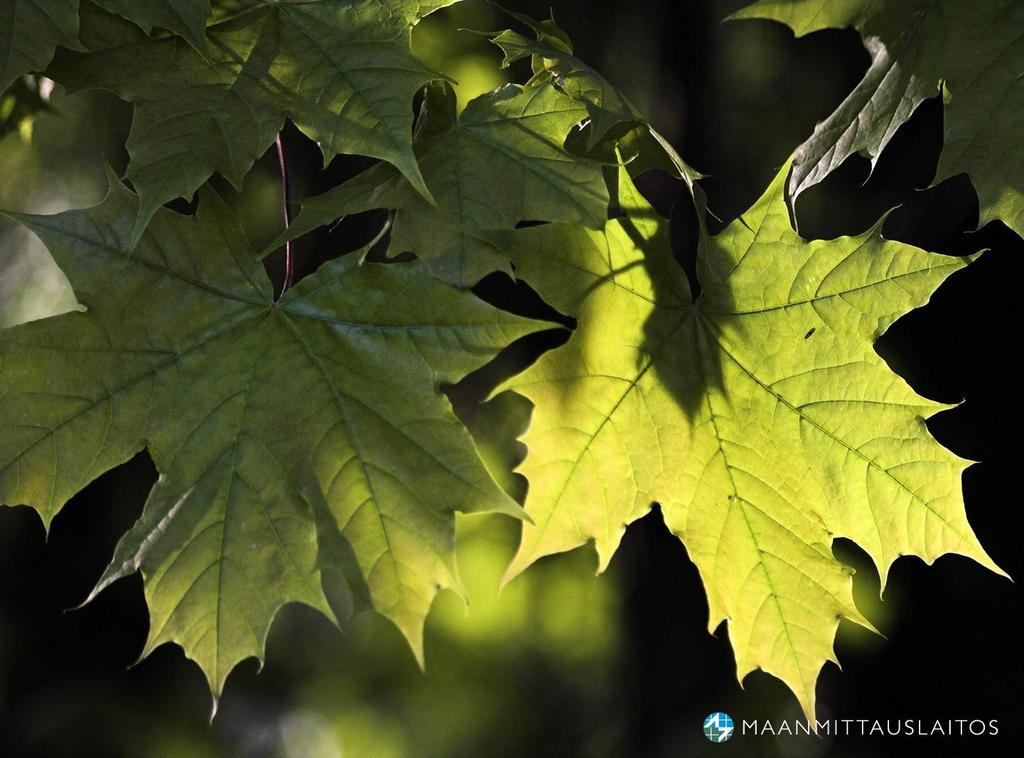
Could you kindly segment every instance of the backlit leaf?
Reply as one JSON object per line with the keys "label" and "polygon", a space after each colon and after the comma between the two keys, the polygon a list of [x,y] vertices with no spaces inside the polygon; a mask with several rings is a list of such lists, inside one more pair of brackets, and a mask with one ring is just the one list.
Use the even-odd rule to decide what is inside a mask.
{"label": "backlit leaf", "polygon": [[998,218],[1024,236],[1024,154],[1018,143],[1024,119],[1024,39],[1019,32],[1024,24],[1024,4],[1010,0],[837,0],[762,0],[734,14],[733,18],[770,18],[788,24],[798,36],[824,28],[853,26],[860,32],[872,56],[871,66],[860,84],[797,152],[790,187],[793,198],[823,179],[853,153],[865,154],[874,161],[921,101],[942,92],[945,100],[944,132],[945,141],[935,181],[967,172],[979,195],[981,225]]}
{"label": "backlit leaf", "polygon": [[176,642],[204,669],[215,695],[238,660],[262,654],[267,631],[279,606],[295,600],[326,610],[320,572],[329,569],[400,627],[420,657],[423,621],[438,590],[460,587],[454,557],[454,511],[497,511],[516,516],[522,511],[492,480],[438,385],[456,381],[536,326],[533,322],[502,312],[429,276],[421,264],[360,264],[355,254],[328,263],[274,301],[269,282],[233,217],[213,191],[203,191],[197,219],[160,210],[133,252],[131,236],[139,199],[118,184],[99,207],[51,216],[14,216],[42,238],[73,286],[82,310],[0,331],[0,503],[32,505],[48,525],[68,499],[99,475],[147,448],[161,474],[138,523],[125,535],[97,588],[141,568],[152,621],[146,652],[166,641]]}
{"label": "backlit leaf", "polygon": [[629,524],[659,502],[667,525],[681,539],[700,572],[709,598],[711,631],[726,620],[740,678],[758,667],[780,678],[794,691],[808,718],[814,720],[816,678],[825,661],[834,660],[833,637],[842,617],[870,627],[853,602],[850,571],[832,555],[834,538],[849,537],[872,556],[883,578],[897,556],[916,555],[929,562],[948,552],[962,553],[998,571],[978,543],[966,519],[959,478],[967,463],[935,442],[924,420],[947,406],[919,397],[874,351],[873,342],[901,315],[924,304],[944,279],[966,262],[883,239],[877,227],[860,236],[806,243],[792,230],[783,194],[788,166],[751,210],[715,237],[701,237],[698,268],[703,290],[696,302],[668,247],[668,227],[623,176],[619,194],[625,215],[598,232],[557,224],[516,231],[511,248],[518,275],[579,324],[569,341],[505,384],[535,403],[522,473],[530,480],[525,510],[532,516],[507,576],[513,576],[541,557],[593,541],[603,570]]}
{"label": "backlit leaf", "polygon": [[271,145],[287,116],[320,145],[326,161],[340,153],[358,153],[390,161],[408,178],[415,190],[430,199],[412,149],[413,96],[419,87],[438,76],[412,57],[409,37],[412,24],[441,3],[420,4],[402,0],[326,0],[314,3],[289,0],[254,7],[210,27],[200,52],[178,37],[149,38],[133,25],[101,12],[83,12],[81,37],[87,52],[64,55],[51,69],[52,76],[70,88],[97,87],[110,89],[137,106],[128,146],[131,157],[127,173],[143,202],[133,237],[137,238],[155,209],[173,198],[189,195],[216,170],[238,187],[253,163]]}

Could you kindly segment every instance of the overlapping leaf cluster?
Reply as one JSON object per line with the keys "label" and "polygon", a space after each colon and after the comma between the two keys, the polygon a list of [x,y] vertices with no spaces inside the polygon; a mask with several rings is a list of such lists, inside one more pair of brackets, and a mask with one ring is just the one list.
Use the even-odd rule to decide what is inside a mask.
{"label": "overlapping leaf cluster", "polygon": [[784,22],[799,36],[825,28],[853,27],[862,35],[873,60],[863,79],[838,108],[798,150],[790,187],[793,197],[822,180],[852,154],[861,153],[875,161],[895,133],[923,100],[941,94],[945,104],[944,145],[935,181],[961,173],[969,174],[980,199],[980,224],[999,218],[1019,234],[1024,234],[1024,154],[1019,148],[1024,109],[1024,4],[1010,0],[982,0],[966,3],[955,0],[839,0],[761,0],[735,14],[734,18],[766,18]]}
{"label": "overlapping leaf cluster", "polygon": [[[995,151],[1019,133],[1019,42],[961,20],[957,4],[763,0],[744,14],[783,18],[800,33],[829,25],[857,25],[876,56],[863,84],[811,137],[753,208],[714,237],[700,225],[697,299],[670,249],[668,225],[638,193],[630,175],[660,167],[685,181],[703,215],[698,178],[622,93],[575,55],[568,35],[553,22],[511,14],[523,29],[489,34],[509,65],[529,58],[533,75],[475,99],[459,114],[450,84],[412,56],[410,32],[423,16],[458,0],[243,0],[210,4],[201,0],[14,0],[1,10],[0,87],[36,72],[71,88],[105,87],[135,105],[127,173],[99,206],[50,216],[11,215],[41,237],[75,289],[80,311],[0,331],[0,503],[32,505],[47,524],[87,482],[146,448],[161,473],[138,522],[122,539],[96,590],[141,569],[152,620],[146,651],[172,640],[203,668],[216,695],[237,661],[262,654],[268,629],[282,604],[302,601],[341,621],[365,606],[392,618],[421,657],[423,623],[438,590],[460,587],[454,541],[454,512],[498,511],[525,521],[509,578],[543,556],[594,541],[603,570],[629,524],[656,503],[698,567],[709,595],[711,630],[727,620],[740,677],[758,667],[783,679],[813,718],[815,683],[842,617],[871,627],[853,604],[850,572],[831,553],[835,537],[852,538],[872,556],[883,577],[897,556],[963,553],[996,570],[967,523],[959,484],[966,464],[932,439],[923,421],[942,406],[919,396],[877,356],[872,343],[901,315],[923,304],[949,274],[969,263],[883,239],[880,225],[858,237],[806,242],[791,228],[784,189],[796,196],[857,150],[876,156],[921,99],[943,84],[950,105],[942,173],[969,171],[982,199],[983,219],[1000,218],[1020,230],[1020,166]],[[534,403],[525,464],[530,489],[522,509],[494,483],[439,387],[480,367],[518,337],[549,326],[487,306],[467,289],[496,270],[521,278],[578,325],[566,343],[505,384]],[[193,194],[215,171],[239,186],[256,159],[272,145],[287,118],[321,146],[326,159],[348,152],[382,159],[355,179],[309,201],[269,250],[254,252],[222,200],[205,187],[194,218],[160,207]],[[345,214],[387,209],[389,254],[413,253],[417,261],[370,263],[357,254],[334,260],[275,299],[260,256]],[[985,44],[988,57],[966,65],[955,47]],[[984,64],[994,86],[977,83]]]}

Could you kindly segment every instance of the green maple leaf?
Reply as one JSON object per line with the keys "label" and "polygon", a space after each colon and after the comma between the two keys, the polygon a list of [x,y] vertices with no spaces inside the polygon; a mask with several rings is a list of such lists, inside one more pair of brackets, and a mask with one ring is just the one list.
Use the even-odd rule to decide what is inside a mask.
{"label": "green maple leaf", "polygon": [[980,196],[980,225],[997,218],[1024,236],[1024,156],[1017,141],[1024,121],[1024,42],[1019,31],[1024,23],[1024,4],[1005,0],[981,0],[967,3],[956,0],[842,0],[762,0],[736,13],[731,18],[769,18],[788,24],[798,36],[823,28],[853,26],[861,33],[872,56],[872,64],[861,83],[798,151],[790,187],[793,198],[823,179],[853,153],[862,153],[875,161],[898,128],[923,100],[942,91],[945,101],[944,146],[935,180],[967,172]]}
{"label": "green maple leaf", "polygon": [[552,18],[539,21],[525,15],[502,9],[534,32],[536,39],[532,40],[512,30],[506,30],[486,36],[506,54],[501,67],[506,67],[526,57],[531,59],[534,75],[530,83],[535,84],[547,80],[586,108],[589,128],[570,135],[569,142],[570,152],[598,157],[610,163],[624,158],[635,175],[655,167],[685,181],[692,191],[694,181],[702,175],[687,165],[665,138],[652,127],[626,96],[589,65],[573,55],[572,40]]}
{"label": "green maple leaf", "polygon": [[590,121],[588,143],[591,148],[601,141],[612,128],[624,123],[640,124],[645,122],[641,114],[623,94],[590,66],[574,56],[571,40],[552,18],[538,21],[526,15],[504,10],[508,14],[534,31],[536,39],[532,40],[513,30],[505,30],[490,36],[491,42],[501,48],[505,55],[502,65],[503,69],[524,58],[531,58],[535,80],[547,75],[562,90],[571,97],[586,106]]}
{"label": "green maple leaf", "polygon": [[625,215],[598,232],[557,224],[516,231],[510,249],[518,273],[560,311],[578,318],[578,327],[564,345],[506,384],[535,404],[522,471],[530,482],[525,508],[532,517],[508,573],[510,578],[541,557],[594,541],[603,571],[628,525],[660,502],[666,524],[682,540],[701,575],[710,602],[710,631],[727,621],[740,679],[757,667],[776,676],[792,688],[809,719],[814,720],[816,678],[825,661],[835,659],[832,644],[841,617],[871,627],[853,603],[851,573],[830,552],[834,538],[849,537],[872,556],[883,579],[898,555],[917,555],[929,562],[948,552],[962,553],[997,571],[967,523],[960,483],[965,462],[931,438],[924,419],[947,406],[920,397],[874,352],[873,343],[900,315],[925,303],[937,286],[966,262],[883,239],[877,227],[860,236],[807,243],[791,229],[784,197],[785,169],[751,210],[714,238],[702,233],[698,267],[703,290],[696,302],[669,249],[667,226],[623,175],[619,193]]}
{"label": "green maple leaf", "polygon": [[175,32],[185,38],[198,50],[202,50],[206,22],[211,13],[210,0],[93,0],[96,4],[133,22],[148,34],[156,26]]}
{"label": "green maple leaf", "polygon": [[524,24],[534,32],[536,39],[532,41],[512,29],[486,35],[506,54],[501,67],[506,67],[526,57],[531,58],[534,75],[530,83],[549,81],[568,96],[585,106],[589,119],[588,128],[570,135],[570,151],[601,158],[607,162],[627,161],[635,175],[655,167],[683,180],[693,190],[693,182],[703,176],[686,164],[667,140],[652,127],[626,96],[589,65],[573,55],[572,40],[552,18],[538,21],[528,16],[503,9],[509,15]]}
{"label": "green maple leaf", "polygon": [[[458,226],[479,229],[513,229],[522,219],[559,221],[600,228],[607,214],[608,195],[599,163],[570,155],[562,145],[571,129],[585,117],[585,109],[547,82],[536,86],[505,85],[470,102],[459,118],[455,117],[455,101],[450,89],[445,89],[432,101],[437,105],[417,156],[426,176],[431,176],[439,205]],[[404,205],[411,205],[420,200],[405,190]]]}
{"label": "green maple leaf", "polygon": [[58,44],[74,45],[78,30],[78,0],[6,0],[0,6],[0,92],[4,91],[19,77],[27,73],[42,71],[50,61]]}
{"label": "green maple leaf", "polygon": [[600,229],[607,215],[608,195],[600,163],[569,154],[562,145],[571,129],[586,116],[584,108],[547,82],[532,86],[506,85],[471,101],[460,117],[456,117],[454,93],[446,83],[429,87],[417,130],[416,155],[427,182],[434,190],[437,206],[431,206],[392,167],[381,163],[337,188],[304,202],[292,226],[265,251],[345,215],[380,208],[396,209],[390,248],[395,253],[412,252],[423,258],[439,278],[467,287],[492,271],[510,269],[503,251],[508,231],[524,220],[568,222]]}
{"label": "green maple leaf", "polygon": [[412,148],[412,100],[417,88],[440,75],[419,64],[410,51],[410,31],[421,15],[451,2],[418,3],[407,0],[329,0],[311,3],[296,0],[258,5],[207,28],[200,52],[177,37],[151,39],[131,23],[98,11],[83,12],[81,37],[87,52],[65,55],[49,69],[53,77],[72,88],[97,87],[110,89],[137,107],[127,146],[131,157],[126,175],[140,194],[142,204],[134,235],[137,239],[155,209],[175,197],[188,196],[216,170],[238,187],[256,159],[272,144],[286,116],[321,146],[326,161],[340,153],[358,153],[387,160],[397,166],[419,193],[430,199]]}
{"label": "green maple leaf", "polygon": [[420,264],[360,264],[355,254],[328,263],[274,301],[269,281],[231,214],[213,192],[204,189],[197,218],[160,209],[134,251],[130,241],[139,199],[118,183],[101,206],[49,216],[11,215],[42,238],[73,286],[82,310],[0,331],[0,503],[32,505],[48,525],[67,500],[97,476],[147,448],[160,474],[138,523],[123,537],[97,589],[141,568],[152,621],[145,651],[174,640],[204,669],[215,695],[238,660],[262,654],[267,630],[280,605],[296,600],[327,611],[320,573],[327,570],[400,627],[420,657],[423,621],[438,590],[459,587],[454,552],[454,511],[497,511],[516,516],[522,511],[491,479],[438,385],[457,380],[492,357],[505,345],[536,328],[537,323],[502,312],[428,275]]}
{"label": "green maple leaf", "polygon": [[[534,30],[537,42],[511,31],[487,35],[506,52],[504,67],[523,57],[534,57],[535,76],[527,86],[509,85],[474,99],[458,118],[453,90],[445,83],[429,84],[417,127],[416,152],[428,184],[437,189],[438,206],[431,206],[409,189],[391,166],[376,166],[339,187],[304,202],[294,223],[264,253],[345,215],[383,208],[395,210],[391,231],[390,250],[395,253],[412,252],[425,260],[436,276],[465,288],[493,271],[511,272],[506,254],[508,231],[524,220],[580,223],[595,229],[604,224],[608,197],[597,161],[582,156],[588,153],[619,150],[641,170],[658,167],[692,184],[701,175],[686,165],[664,138],[648,125],[623,95],[585,63],[572,56],[571,40],[553,20],[537,21],[521,14],[505,11]],[[576,135],[571,129],[589,118],[585,148],[574,153],[562,145]]]}

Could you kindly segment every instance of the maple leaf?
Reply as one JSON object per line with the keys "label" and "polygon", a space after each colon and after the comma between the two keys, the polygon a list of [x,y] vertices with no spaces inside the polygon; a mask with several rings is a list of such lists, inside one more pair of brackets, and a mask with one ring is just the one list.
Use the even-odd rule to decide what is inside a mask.
{"label": "maple leaf", "polygon": [[[503,9],[536,33],[536,42],[510,30],[486,35],[505,52],[504,68],[524,57],[533,57],[535,75],[526,86],[507,85],[472,101],[460,119],[453,90],[445,81],[428,84],[416,131],[416,152],[429,185],[444,189],[436,208],[408,190],[392,167],[377,165],[345,184],[304,202],[295,221],[263,253],[346,215],[382,208],[394,210],[389,249],[394,253],[411,252],[424,259],[436,276],[465,288],[493,271],[511,272],[505,252],[508,231],[522,221],[573,221],[600,229],[605,220],[608,197],[595,155],[618,150],[639,167],[663,169],[691,184],[701,175],[685,164],[669,143],[648,124],[626,97],[589,66],[572,55],[571,39],[552,19],[540,21]],[[578,133],[569,130],[589,119],[585,146],[574,153],[562,145]]]}
{"label": "maple leaf", "polygon": [[40,72],[50,61],[58,44],[74,45],[78,30],[78,0],[6,0],[0,6],[0,92],[4,91],[18,78],[26,73]]}
{"label": "maple leaf", "polygon": [[82,11],[80,38],[87,51],[63,55],[49,68],[49,74],[72,90],[88,87],[110,89],[137,107],[127,146],[131,157],[126,174],[143,201],[133,237],[138,238],[155,209],[175,197],[189,196],[216,170],[238,187],[256,159],[271,145],[287,117],[320,145],[326,161],[340,153],[357,153],[387,160],[399,168],[419,194],[431,199],[412,150],[412,98],[419,87],[440,75],[421,65],[410,51],[410,30],[423,14],[456,1],[420,3],[409,0],[325,0],[315,3],[287,0],[258,5],[207,28],[199,51],[177,37],[150,38],[133,24],[99,10]]}
{"label": "maple leaf", "polygon": [[[466,288],[493,271],[512,273],[505,252],[508,231],[522,221],[576,222],[598,230],[604,223],[609,199],[598,160],[584,153],[619,150],[639,169],[661,168],[690,185],[701,175],[686,165],[668,142],[646,123],[625,97],[583,62],[571,56],[571,40],[552,20],[535,21],[524,15],[505,11],[537,32],[537,43],[508,30],[488,37],[506,51],[505,66],[524,56],[534,55],[537,75],[525,86],[510,84],[474,99],[458,118],[454,91],[445,81],[428,84],[416,129],[415,149],[428,184],[439,189],[438,206],[431,206],[409,188],[392,166],[377,165],[342,185],[303,202],[294,223],[265,249],[264,256],[287,242],[347,215],[382,208],[394,210],[389,247],[392,253],[414,252],[442,279]],[[585,149],[574,152],[562,145],[582,132],[571,131],[589,117]],[[625,133],[610,136],[614,126],[628,125]]]}
{"label": "maple leaf", "polygon": [[505,54],[501,67],[506,68],[527,56],[531,59],[534,76],[530,79],[531,84],[549,81],[571,98],[584,105],[588,116],[587,129],[570,134],[567,145],[571,152],[598,158],[607,163],[615,163],[621,159],[630,164],[634,173],[639,174],[648,169],[658,168],[684,181],[692,191],[694,182],[703,175],[686,164],[667,140],[649,123],[625,95],[588,64],[573,55],[572,41],[552,17],[539,21],[504,8],[504,12],[531,29],[537,38],[531,40],[512,30],[486,34]]}
{"label": "maple leaf", "polygon": [[93,0],[96,4],[133,22],[148,34],[157,26],[174,32],[185,38],[198,50],[202,50],[206,23],[211,11],[210,0]]}
{"label": "maple leaf", "polygon": [[532,30],[537,38],[532,40],[513,30],[505,30],[489,36],[492,43],[500,47],[505,55],[501,65],[503,69],[524,58],[531,58],[535,80],[546,74],[569,96],[585,105],[590,119],[588,146],[593,147],[605,137],[612,128],[624,123],[639,124],[646,123],[639,111],[621,92],[590,66],[574,56],[572,42],[566,33],[558,26],[553,17],[538,21],[526,15],[502,9],[508,14]]}
{"label": "maple leaf", "polygon": [[1024,236],[1024,157],[1016,140],[1024,122],[1024,42],[1019,31],[1024,23],[1024,4],[1010,0],[980,0],[966,4],[957,0],[853,0],[839,3],[826,0],[762,0],[734,14],[731,18],[770,18],[789,25],[798,36],[824,28],[853,26],[862,34],[873,61],[863,80],[828,119],[821,123],[796,154],[790,189],[794,202],[800,193],[822,180],[854,152],[868,155],[874,163],[901,124],[908,120],[921,101],[942,91],[945,100],[944,143],[935,181],[967,172],[980,198],[980,225],[997,218]]}
{"label": "maple leaf", "polygon": [[216,696],[233,665],[249,656],[262,656],[267,629],[280,605],[294,600],[328,611],[319,572],[329,570],[401,629],[420,658],[424,617],[440,588],[460,588],[454,556],[454,511],[497,511],[518,517],[523,512],[492,480],[438,385],[456,381],[538,324],[504,312],[429,276],[421,264],[360,264],[355,254],[331,261],[274,302],[270,283],[235,219],[212,190],[204,189],[195,219],[160,209],[133,252],[130,239],[140,200],[116,181],[106,201],[93,208],[46,216],[10,214],[41,238],[69,279],[82,306],[80,311],[0,331],[0,503],[32,505],[48,525],[67,500],[97,476],[147,448],[160,474],[138,523],[123,537],[96,590],[141,568],[152,622],[145,651],[174,640],[202,667]]}
{"label": "maple leaf", "polygon": [[727,620],[740,680],[756,667],[775,675],[792,689],[809,719],[814,720],[816,678],[825,661],[834,660],[833,639],[841,617],[871,627],[853,602],[851,571],[833,556],[830,545],[838,536],[852,539],[872,556],[884,583],[890,565],[900,555],[917,555],[929,562],[948,552],[962,553],[998,572],[967,523],[959,479],[967,463],[931,438],[924,419],[948,406],[919,397],[874,351],[873,342],[902,314],[925,303],[938,285],[967,261],[926,252],[882,237],[879,225],[864,235],[806,242],[791,229],[784,194],[788,166],[750,210],[715,237],[701,233],[698,268],[703,293],[694,302],[687,280],[670,253],[667,223],[644,201],[623,171],[618,194],[625,216],[609,221],[602,233],[556,224],[519,230],[509,249],[518,275],[560,311],[579,319],[569,341],[499,388],[523,393],[534,405],[523,472],[530,482],[525,508],[534,521],[524,525],[520,547],[508,570],[506,581],[541,557],[594,541],[603,571],[628,525],[659,502],[667,526],[679,536],[699,570],[709,598],[711,632]]}
{"label": "maple leaf", "polygon": [[454,92],[445,82],[428,87],[417,130],[416,154],[427,183],[436,190],[437,207],[430,206],[391,166],[381,163],[334,189],[304,202],[293,223],[265,252],[342,216],[378,208],[396,209],[389,248],[395,253],[413,252],[425,260],[437,276],[461,286],[470,286],[491,271],[510,269],[503,253],[506,233],[522,221],[560,221],[601,228],[607,215],[608,197],[600,162],[571,155],[562,147],[568,132],[586,116],[585,109],[548,82],[529,87],[509,84],[472,100],[460,116],[456,117]]}

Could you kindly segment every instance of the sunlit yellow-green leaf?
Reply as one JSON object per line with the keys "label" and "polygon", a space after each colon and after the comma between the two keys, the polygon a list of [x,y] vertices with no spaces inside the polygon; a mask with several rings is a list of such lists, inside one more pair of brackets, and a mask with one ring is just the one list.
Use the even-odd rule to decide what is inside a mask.
{"label": "sunlit yellow-green leaf", "polygon": [[667,226],[622,174],[619,194],[625,215],[598,232],[557,224],[521,230],[514,234],[510,253],[519,275],[561,311],[579,319],[570,341],[506,384],[535,403],[522,470],[530,482],[525,508],[531,517],[507,576],[513,576],[541,557],[594,541],[602,568],[607,565],[628,524],[659,504],[668,527],[680,538],[699,570],[709,597],[711,631],[727,621],[740,678],[758,667],[784,680],[813,721],[817,675],[825,661],[834,660],[833,639],[841,618],[870,626],[854,605],[850,572],[831,553],[833,539],[849,537],[870,554],[883,577],[896,557],[915,554],[930,562],[944,553],[960,553],[998,570],[981,548],[966,519],[959,478],[967,463],[931,438],[924,419],[946,407],[917,395],[874,351],[873,342],[902,314],[925,303],[945,278],[967,262],[884,239],[877,227],[859,236],[807,243],[792,230],[783,194],[788,166],[753,208],[715,237],[701,234],[698,269],[703,290],[696,302],[669,249]]}

